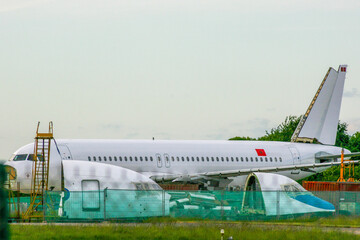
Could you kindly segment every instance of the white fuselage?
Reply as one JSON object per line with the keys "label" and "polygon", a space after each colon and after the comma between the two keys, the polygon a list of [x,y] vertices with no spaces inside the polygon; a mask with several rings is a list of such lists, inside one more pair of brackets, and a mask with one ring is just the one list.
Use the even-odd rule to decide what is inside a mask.
{"label": "white fuselage", "polygon": [[[88,140],[71,140],[64,139],[57,140],[57,144],[60,154],[59,154],[53,141],[51,145],[50,162],[50,171],[54,172],[53,176],[59,175],[61,170],[58,163],[62,160],[68,161],[75,160],[87,161],[115,165],[130,169],[143,174],[147,176],[177,174],[193,174],[217,171],[221,171],[241,169],[260,168],[306,164],[316,162],[315,155],[321,153],[326,155],[337,154],[341,154],[341,148],[332,146],[313,144],[267,141],[187,141],[165,140]],[[17,168],[19,181],[21,177],[31,175],[31,161],[14,161],[13,157],[6,164]],[[313,174],[315,172],[303,171],[298,170],[296,171],[290,171],[278,172],[281,174],[297,180]],[[21,154],[33,154],[33,144],[28,144],[15,152],[14,156]],[[51,183],[51,173],[49,184],[55,185],[55,190],[60,185],[56,183],[58,178]],[[327,168],[318,168],[317,173]],[[237,184],[236,177],[232,184]],[[22,164],[24,167],[19,169]]]}

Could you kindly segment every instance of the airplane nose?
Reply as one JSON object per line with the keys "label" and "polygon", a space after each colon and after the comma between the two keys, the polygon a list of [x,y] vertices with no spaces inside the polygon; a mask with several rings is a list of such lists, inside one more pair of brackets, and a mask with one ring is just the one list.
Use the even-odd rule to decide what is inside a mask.
{"label": "airplane nose", "polygon": [[12,183],[16,182],[17,176],[17,172],[15,168],[11,166],[7,165],[3,166],[5,167],[6,177],[6,182],[9,184],[5,184],[5,187],[9,187],[12,188]]}
{"label": "airplane nose", "polygon": [[17,174],[17,172],[15,168],[7,164],[4,164],[5,170],[8,176],[7,175],[8,179],[9,180],[16,180]]}

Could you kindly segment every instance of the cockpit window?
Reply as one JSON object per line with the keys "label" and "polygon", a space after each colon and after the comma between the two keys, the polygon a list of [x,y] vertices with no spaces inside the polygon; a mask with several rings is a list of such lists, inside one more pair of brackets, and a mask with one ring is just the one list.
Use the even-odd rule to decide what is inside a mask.
{"label": "cockpit window", "polygon": [[28,155],[29,154],[20,154],[16,155],[13,159],[13,161],[21,161],[26,160],[26,159]]}
{"label": "cockpit window", "polygon": [[[27,160],[32,161],[34,161],[34,155],[33,154],[29,154],[28,158],[27,159]],[[38,154],[38,160],[43,161],[43,156],[40,154]]]}

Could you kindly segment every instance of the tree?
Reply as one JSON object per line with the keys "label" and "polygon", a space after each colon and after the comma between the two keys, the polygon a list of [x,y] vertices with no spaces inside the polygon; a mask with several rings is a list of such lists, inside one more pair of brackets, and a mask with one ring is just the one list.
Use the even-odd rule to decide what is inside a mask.
{"label": "tree", "polygon": [[229,139],[230,140],[247,140],[249,141],[254,140],[258,140],[256,138],[252,138],[247,136],[248,137],[241,137],[237,136]]}
{"label": "tree", "polygon": [[347,145],[348,147],[350,137],[347,132],[348,123],[341,122],[339,121],[337,129],[337,134],[335,144],[335,146],[344,147],[345,149]]}
{"label": "tree", "polygon": [[287,142],[290,141],[293,134],[301,118],[301,116],[298,117],[294,116],[286,116],[285,121],[276,127],[271,129],[270,132],[266,131],[266,135],[262,137],[258,138],[258,140],[267,141],[283,141]]}

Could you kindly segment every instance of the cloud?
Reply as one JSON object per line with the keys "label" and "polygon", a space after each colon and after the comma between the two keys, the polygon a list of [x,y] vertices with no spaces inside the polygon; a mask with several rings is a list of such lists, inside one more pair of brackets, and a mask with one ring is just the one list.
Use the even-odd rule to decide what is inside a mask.
{"label": "cloud", "polygon": [[360,97],[360,94],[356,88],[352,88],[352,90],[350,91],[345,91],[344,93],[344,97],[350,98],[359,97]]}
{"label": "cloud", "polygon": [[6,12],[13,11],[19,9],[31,7],[37,5],[39,5],[43,3],[51,1],[52,0],[10,0],[12,1],[4,0],[0,0],[0,12]]}
{"label": "cloud", "polygon": [[218,0],[184,0],[180,1],[176,0],[154,0],[150,1],[144,0],[139,0],[135,1],[131,0],[105,0],[101,1],[97,0],[74,0],[70,1],[38,0],[0,0],[0,12],[12,11],[18,9],[31,7],[35,5],[39,5],[46,2],[54,2],[57,10],[64,11],[76,15],[97,14],[100,12],[108,12],[118,13],[119,11],[126,12],[130,10],[143,10],[155,12],[182,11],[233,11],[240,12],[267,11],[265,12],[274,11],[284,12],[295,11],[305,11],[317,9],[324,11],[354,10],[360,8],[360,1],[356,0],[349,0],[345,2],[336,0],[321,0],[317,1],[309,0],[296,0],[292,1],[276,0],[241,1],[235,0],[224,1],[220,3]]}
{"label": "cloud", "polygon": [[111,123],[107,124],[101,125],[101,129],[102,128],[106,130],[118,130],[122,129],[122,125],[118,124],[112,124]]}
{"label": "cloud", "polygon": [[360,118],[354,118],[356,119],[351,119],[346,121],[348,124],[348,133],[351,135],[355,133],[356,132],[360,131]]}
{"label": "cloud", "polygon": [[250,119],[233,123],[226,127],[224,127],[213,132],[205,135],[206,139],[221,140],[225,140],[236,136],[257,138],[258,137],[265,135],[265,131],[270,129],[276,125],[276,124],[271,121],[271,120],[264,118],[252,118],[254,119]]}

